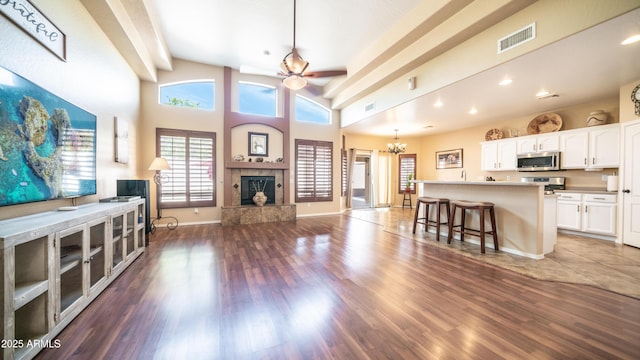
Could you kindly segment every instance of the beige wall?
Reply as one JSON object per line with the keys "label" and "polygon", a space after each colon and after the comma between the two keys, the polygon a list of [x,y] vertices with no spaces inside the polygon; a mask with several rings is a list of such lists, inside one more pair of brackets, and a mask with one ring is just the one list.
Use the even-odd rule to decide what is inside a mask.
{"label": "beige wall", "polygon": [[[97,116],[97,195],[78,198],[78,203],[95,202],[100,198],[116,196],[116,178],[135,178],[137,165],[137,146],[139,107],[139,80],[79,1],[75,0],[60,0],[56,1],[32,0],[33,4],[67,35],[67,61],[62,61],[3,16],[0,16],[0,65],[22,76],[58,96],[84,109]],[[114,163],[114,120],[115,116],[128,122],[130,158],[129,164]],[[71,204],[70,200],[55,200],[0,208],[0,218],[7,218],[50,210]]]}

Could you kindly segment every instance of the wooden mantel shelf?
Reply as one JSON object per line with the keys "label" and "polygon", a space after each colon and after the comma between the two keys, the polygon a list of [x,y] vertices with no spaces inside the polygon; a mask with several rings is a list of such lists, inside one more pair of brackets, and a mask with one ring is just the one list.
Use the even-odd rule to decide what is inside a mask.
{"label": "wooden mantel shelf", "polygon": [[228,169],[276,169],[289,170],[289,164],[284,162],[280,163],[250,162],[242,162],[230,161],[225,163],[225,167]]}

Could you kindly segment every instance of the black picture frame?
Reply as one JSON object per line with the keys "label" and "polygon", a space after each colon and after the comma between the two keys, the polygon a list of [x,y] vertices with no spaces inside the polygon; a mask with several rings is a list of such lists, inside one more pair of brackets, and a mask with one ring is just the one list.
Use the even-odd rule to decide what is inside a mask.
{"label": "black picture frame", "polygon": [[253,156],[268,157],[268,134],[266,133],[248,132],[248,152],[249,156]]}
{"label": "black picture frame", "polygon": [[437,169],[463,168],[463,148],[458,149],[454,149],[441,151],[436,151],[436,169]]}

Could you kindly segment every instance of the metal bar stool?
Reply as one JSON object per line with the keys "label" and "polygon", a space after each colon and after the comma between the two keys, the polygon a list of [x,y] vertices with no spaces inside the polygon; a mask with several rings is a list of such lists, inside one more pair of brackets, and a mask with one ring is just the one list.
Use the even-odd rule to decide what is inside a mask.
{"label": "metal bar stool", "polygon": [[[473,202],[460,200],[451,201],[452,211],[452,215],[448,224],[449,230],[447,241],[450,245],[454,232],[460,233],[460,240],[464,242],[464,234],[478,236],[480,237],[481,253],[485,253],[485,235],[493,235],[494,247],[495,251],[499,251],[499,247],[495,217],[494,204],[489,202]],[[466,210],[478,210],[480,217],[479,221],[480,229],[474,229],[465,227]],[[491,231],[485,231],[485,211],[489,211],[491,226]],[[454,224],[456,211],[459,207],[462,210],[461,215],[461,222],[458,226]]]}
{"label": "metal bar stool", "polygon": [[[425,227],[425,231],[428,232],[429,225],[434,225],[436,228],[436,240],[439,241],[440,233],[440,224],[449,224],[450,214],[450,205],[449,199],[442,198],[422,197],[418,197],[416,204],[416,209],[414,217],[413,232],[415,235],[417,224],[423,224]],[[436,220],[430,220],[429,217],[431,204],[436,207]],[[441,221],[441,206],[445,206],[447,217],[447,221]],[[424,213],[424,217],[419,217],[420,208],[423,203],[425,206]]]}

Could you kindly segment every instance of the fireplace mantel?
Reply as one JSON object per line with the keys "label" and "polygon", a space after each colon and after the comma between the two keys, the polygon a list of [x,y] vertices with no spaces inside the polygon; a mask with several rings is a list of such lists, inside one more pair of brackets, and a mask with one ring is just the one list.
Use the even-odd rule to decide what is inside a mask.
{"label": "fireplace mantel", "polygon": [[243,162],[229,161],[231,162],[226,162],[225,167],[228,169],[270,169],[289,170],[289,164],[284,162],[280,163],[250,162]]}

